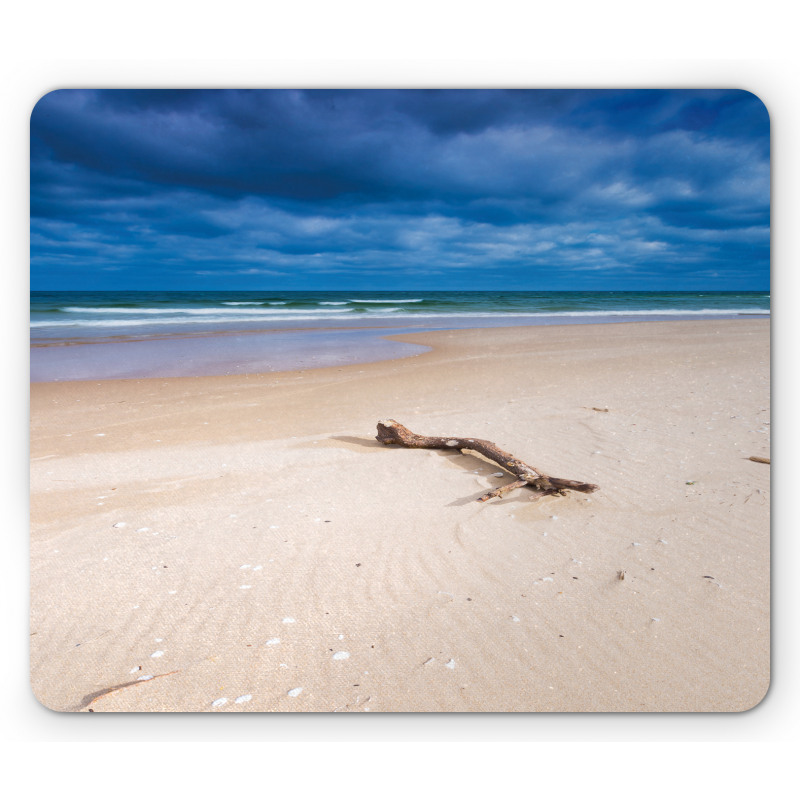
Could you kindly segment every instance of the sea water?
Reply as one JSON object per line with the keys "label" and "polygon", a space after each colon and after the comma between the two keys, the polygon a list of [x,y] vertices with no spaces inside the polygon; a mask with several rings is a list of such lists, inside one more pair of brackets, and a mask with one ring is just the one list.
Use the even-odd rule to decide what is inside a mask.
{"label": "sea water", "polygon": [[373,361],[420,353],[426,348],[381,338],[391,333],[427,330],[525,325],[576,324],[714,318],[769,317],[771,297],[765,292],[621,292],[342,291],[336,292],[190,291],[32,292],[30,305],[31,381],[239,374]]}

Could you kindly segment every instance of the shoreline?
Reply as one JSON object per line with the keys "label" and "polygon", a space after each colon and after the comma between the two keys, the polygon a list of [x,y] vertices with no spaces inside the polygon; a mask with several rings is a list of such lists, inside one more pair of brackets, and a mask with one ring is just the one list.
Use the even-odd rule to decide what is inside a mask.
{"label": "shoreline", "polygon": [[[492,330],[502,328],[570,327],[576,325],[617,325],[686,322],[746,321],[756,319],[770,321],[771,315],[753,313],[734,316],[630,318],[576,319],[569,322],[540,322],[534,325],[503,322],[491,325],[413,326],[391,325],[279,328],[167,334],[142,338],[128,337],[32,342],[30,348],[31,383],[61,382],[65,381],[189,377],[272,373],[302,369],[363,364],[408,357],[425,351],[410,349],[403,336],[455,330]],[[113,375],[105,374],[124,361],[135,364],[127,367],[127,374]],[[274,336],[277,348],[269,353],[265,352],[265,336]],[[349,347],[361,348],[341,353]],[[387,342],[399,343],[392,348]],[[172,343],[173,351],[165,350]],[[63,348],[70,348],[65,357]]]}
{"label": "shoreline", "polygon": [[[739,711],[757,705],[769,685],[769,466],[747,460],[769,454],[769,320],[684,321],[454,330],[398,335],[409,343],[434,347],[413,358],[254,375],[32,383],[31,394],[31,679],[35,694],[46,706],[62,710],[451,711]],[[551,474],[599,483],[598,493],[528,500],[522,489],[484,505],[473,500],[501,483],[496,466],[472,455],[385,447],[374,441],[376,422],[391,416],[419,434],[484,437]]]}

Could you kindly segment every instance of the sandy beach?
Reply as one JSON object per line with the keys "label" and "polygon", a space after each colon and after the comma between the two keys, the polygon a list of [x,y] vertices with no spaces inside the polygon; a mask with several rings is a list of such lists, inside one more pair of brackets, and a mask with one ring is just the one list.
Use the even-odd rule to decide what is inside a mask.
{"label": "sandy beach", "polygon": [[[38,701],[57,711],[517,711],[744,711],[760,703],[770,681],[770,465],[749,459],[770,457],[770,321],[753,319],[481,329],[403,335],[399,340],[432,348],[417,356],[375,363],[258,375],[31,383],[31,683]],[[532,500],[526,488],[483,504],[475,499],[510,478],[476,454],[388,447],[375,441],[377,421],[392,417],[419,434],[486,438],[551,475],[599,484],[598,492]]]}

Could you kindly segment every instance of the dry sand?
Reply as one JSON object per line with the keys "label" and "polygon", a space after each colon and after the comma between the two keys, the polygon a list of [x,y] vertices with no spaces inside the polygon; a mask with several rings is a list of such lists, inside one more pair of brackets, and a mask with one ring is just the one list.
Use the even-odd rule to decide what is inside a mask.
{"label": "dry sand", "polygon": [[[348,367],[246,376],[35,384],[31,385],[31,682],[39,701],[59,711],[740,711],[758,704],[769,685],[769,466],[748,459],[769,456],[769,321],[737,320],[471,330],[402,336],[434,350],[408,359]],[[385,447],[374,441],[376,422],[388,416],[423,434],[487,438],[551,475],[598,483],[599,492],[531,500],[524,489],[482,505],[475,498],[505,481],[496,466],[470,454]]]}

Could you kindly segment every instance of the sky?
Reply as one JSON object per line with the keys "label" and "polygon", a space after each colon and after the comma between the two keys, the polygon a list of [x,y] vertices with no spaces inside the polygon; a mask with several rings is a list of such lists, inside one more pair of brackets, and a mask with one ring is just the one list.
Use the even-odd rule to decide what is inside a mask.
{"label": "sky", "polygon": [[736,90],[64,90],[47,93],[34,107],[31,118],[31,289],[388,290],[769,290],[770,138],[768,111],[754,94]]}

